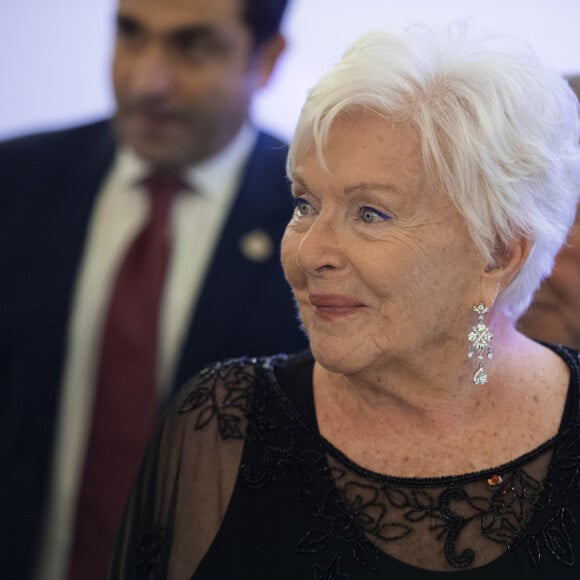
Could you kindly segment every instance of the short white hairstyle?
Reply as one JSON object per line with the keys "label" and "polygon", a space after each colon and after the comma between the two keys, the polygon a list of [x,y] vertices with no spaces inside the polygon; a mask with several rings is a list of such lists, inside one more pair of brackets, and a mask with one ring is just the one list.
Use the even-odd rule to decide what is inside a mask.
{"label": "short white hairstyle", "polygon": [[513,322],[525,311],[542,279],[551,272],[555,256],[564,242],[573,220],[580,193],[580,166],[578,102],[567,82],[555,71],[543,64],[526,44],[512,37],[492,35],[463,22],[439,31],[414,26],[402,35],[376,30],[362,35],[348,49],[341,60],[312,89],[301,112],[288,157],[287,169],[290,177],[297,162],[314,149],[324,165],[323,151],[330,128],[337,117],[346,113],[365,111],[415,126],[420,135],[423,160],[430,186],[446,193],[464,217],[472,239],[491,265],[511,241],[524,237],[533,240],[531,252],[520,272],[498,297],[496,304]]}

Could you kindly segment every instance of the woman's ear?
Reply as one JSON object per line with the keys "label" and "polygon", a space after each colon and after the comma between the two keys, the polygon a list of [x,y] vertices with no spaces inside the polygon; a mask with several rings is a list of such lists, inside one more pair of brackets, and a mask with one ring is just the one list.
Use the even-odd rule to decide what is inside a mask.
{"label": "woman's ear", "polygon": [[531,250],[533,241],[524,237],[505,243],[498,239],[492,255],[493,262],[487,265],[483,276],[487,283],[493,286],[496,294],[509,285],[519,272],[525,263]]}

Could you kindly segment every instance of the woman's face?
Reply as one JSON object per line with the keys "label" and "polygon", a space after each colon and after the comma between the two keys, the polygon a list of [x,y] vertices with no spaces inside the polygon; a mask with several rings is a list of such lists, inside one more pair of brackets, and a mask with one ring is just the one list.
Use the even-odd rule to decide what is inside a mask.
{"label": "woman's face", "polygon": [[349,375],[397,361],[408,364],[437,359],[454,348],[466,357],[468,348],[467,335],[476,317],[470,308],[482,300],[481,275],[485,268],[485,259],[471,241],[462,217],[446,196],[428,189],[418,134],[412,127],[366,113],[337,119],[330,132],[325,152],[328,171],[321,164],[313,151],[297,162],[292,180],[295,210],[282,241],[282,261],[288,279],[292,286],[315,358],[326,368]]}

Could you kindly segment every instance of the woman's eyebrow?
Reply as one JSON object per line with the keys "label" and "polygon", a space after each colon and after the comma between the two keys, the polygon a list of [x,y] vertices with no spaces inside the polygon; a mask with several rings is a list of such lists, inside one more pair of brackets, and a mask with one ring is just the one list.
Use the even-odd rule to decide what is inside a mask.
{"label": "woman's eyebrow", "polygon": [[306,183],[303,178],[301,178],[298,174],[292,173],[294,174],[290,175],[290,179],[292,184],[296,184],[307,190],[309,189]]}
{"label": "woman's eyebrow", "polygon": [[[363,182],[347,186],[342,190],[347,194],[351,194],[359,192],[363,192],[369,190],[380,190],[401,194],[401,190],[394,185],[389,183],[375,182]],[[291,184],[293,185],[297,185],[307,191],[311,191],[304,179],[298,174],[295,173],[290,176]]]}
{"label": "woman's eyebrow", "polygon": [[362,191],[371,190],[384,190],[396,193],[401,193],[399,189],[395,186],[389,183],[369,182],[362,182],[364,183],[355,184],[344,188],[344,192],[348,194]]}

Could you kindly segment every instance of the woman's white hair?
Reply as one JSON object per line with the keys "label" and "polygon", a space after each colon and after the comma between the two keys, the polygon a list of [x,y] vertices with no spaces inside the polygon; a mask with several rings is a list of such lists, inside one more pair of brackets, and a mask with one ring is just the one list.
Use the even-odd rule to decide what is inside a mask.
{"label": "woman's white hair", "polygon": [[466,24],[456,24],[440,33],[416,26],[402,35],[373,30],[359,37],[346,52],[341,60],[312,89],[301,112],[288,157],[288,174],[292,175],[295,164],[313,149],[324,164],[323,152],[329,130],[337,116],[350,112],[365,111],[411,124],[419,130],[425,167],[431,186],[445,192],[464,216],[473,240],[492,266],[511,241],[525,237],[533,240],[531,253],[518,275],[499,295],[496,304],[514,321],[525,311],[542,279],[551,272],[555,256],[564,242],[573,220],[580,193],[580,166],[578,101],[567,83],[558,73],[543,65],[528,46],[510,37],[489,35]]}

